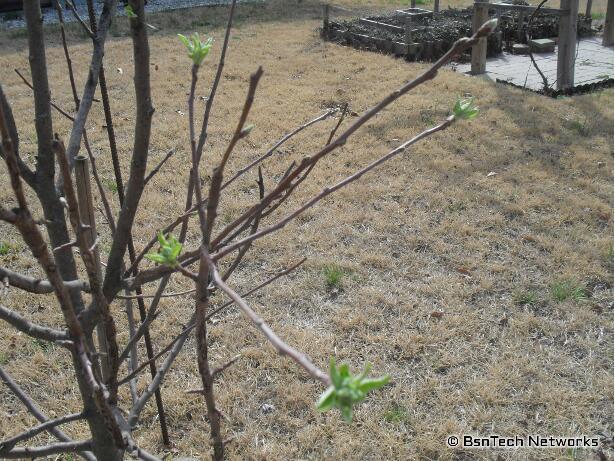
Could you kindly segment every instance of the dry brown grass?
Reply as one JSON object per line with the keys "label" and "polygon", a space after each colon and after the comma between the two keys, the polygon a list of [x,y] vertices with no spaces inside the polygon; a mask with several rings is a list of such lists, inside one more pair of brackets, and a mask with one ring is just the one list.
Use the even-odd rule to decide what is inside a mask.
{"label": "dry brown grass", "polygon": [[[444,70],[434,81],[382,113],[350,142],[325,161],[295,199],[295,204],[447,114],[457,95],[472,93],[483,111],[476,121],[459,123],[321,204],[277,235],[262,240],[233,283],[240,290],[253,286],[267,274],[308,255],[309,262],[295,274],[274,284],[252,299],[253,306],[281,335],[325,367],[331,353],[356,368],[369,361],[378,373],[390,373],[393,383],[367,400],[358,410],[353,425],[344,424],[338,413],[317,414],[313,403],[322,389],[287,361],[278,358],[260,335],[234,310],[219,318],[211,330],[212,358],[220,363],[240,352],[244,357],[217,382],[220,405],[228,417],[225,433],[234,437],[228,459],[447,460],[495,459],[497,453],[482,450],[454,451],[444,445],[448,433],[492,434],[604,435],[612,441],[613,369],[612,236],[613,90],[556,101]],[[230,135],[241,107],[249,73],[260,63],[266,69],[250,119],[257,127],[237,151],[230,168],[242,166],[287,131],[333,105],[348,103],[353,111],[362,112],[384,94],[426,67],[322,42],[317,35],[318,7],[306,1],[295,6],[241,6],[206,154],[217,159]],[[155,164],[170,147],[178,151],[145,193],[135,229],[141,246],[182,207],[188,160],[187,126],[186,105],[189,64],[174,33],[198,30],[221,40],[224,8],[156,15],[150,21],[162,29],[152,35],[155,118],[150,163]],[[66,351],[37,343],[0,323],[0,361],[52,416],[79,409]],[[199,386],[193,339],[189,341],[163,388],[176,454],[208,459],[208,432],[203,401],[182,392]],[[128,163],[134,121],[130,44],[121,18],[106,51],[106,64],[121,157]],[[26,42],[14,32],[0,34],[0,78],[19,122],[22,156],[32,162],[35,142],[31,95],[11,69],[28,69]],[[334,120],[292,141],[265,166],[266,182],[271,185],[292,159],[300,159],[323,144]],[[152,333],[158,344],[166,344],[187,321],[194,306],[188,297],[162,301],[163,313]],[[3,301],[39,322],[60,326],[61,318],[52,296],[34,298],[11,290]],[[0,390],[0,438],[13,434],[33,421],[3,386]],[[39,272],[11,227],[1,224],[0,240],[11,247],[0,263],[31,275]],[[48,50],[53,98],[64,107],[72,107],[61,49],[55,41]],[[111,184],[112,173],[99,104],[87,124],[103,175]],[[236,184],[233,200],[223,203],[222,223],[254,202],[258,192],[251,176]],[[501,452],[503,459],[596,459],[595,453],[552,450]],[[162,454],[154,407],[150,403],[136,436],[142,444]],[[585,286],[590,296],[586,301],[555,301],[551,293],[553,284],[569,279]],[[90,45],[74,33],[70,49],[83,82]],[[345,271],[338,288],[327,287],[324,270],[334,264]],[[199,94],[205,95],[214,70],[210,67],[202,77]],[[66,138],[69,126],[54,113],[55,130]],[[3,178],[0,200],[11,201],[7,183]],[[176,291],[188,286],[178,278],[169,289]],[[267,415],[259,409],[266,402],[276,409]],[[76,424],[69,432],[76,435],[85,429]],[[103,249],[108,250],[107,234],[103,235]],[[216,61],[219,46],[208,61]]]}

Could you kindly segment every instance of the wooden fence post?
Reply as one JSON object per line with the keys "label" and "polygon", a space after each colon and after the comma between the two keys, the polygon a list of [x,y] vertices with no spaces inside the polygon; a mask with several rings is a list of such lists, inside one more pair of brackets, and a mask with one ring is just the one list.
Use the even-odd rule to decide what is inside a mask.
{"label": "wooden fence post", "polygon": [[525,37],[525,34],[523,28],[525,20],[526,14],[525,16],[525,12],[521,11],[519,13],[517,28],[517,38],[519,42],[522,42]]}
{"label": "wooden fence post", "polygon": [[607,5],[607,10],[604,27],[603,34],[603,40],[602,42],[603,46],[614,46],[614,29],[613,25],[614,13],[613,9],[614,5],[614,0],[608,0]]}
{"label": "wooden fence post", "polygon": [[[487,40],[486,36],[479,39],[478,43],[472,47],[471,66],[471,74],[476,75],[486,73]],[[488,7],[489,3],[479,0],[475,0],[473,14],[473,32],[476,32],[488,19]]]}
{"label": "wooden fence post", "polygon": [[[89,160],[85,157],[80,155],[76,158],[75,165],[75,179],[78,199],[79,211],[82,223],[88,227],[84,232],[87,245],[91,248],[95,244],[97,237],[94,209],[91,188],[89,166]],[[101,361],[102,376],[105,381],[108,379],[110,371],[108,359],[108,345],[106,339],[104,323],[99,322],[97,326],[97,333],[101,357]],[[102,279],[102,274],[99,249],[97,244],[93,250],[95,265]]]}
{"label": "wooden fence post", "polygon": [[557,89],[561,90],[574,87],[574,68],[576,53],[577,28],[579,0],[561,0],[560,5],[560,10],[567,10],[566,14],[560,16],[558,46],[557,77]]}
{"label": "wooden fence post", "polygon": [[416,0],[411,0],[411,8],[416,8]]}
{"label": "wooden fence post", "polygon": [[585,19],[591,22],[591,12],[593,0],[587,0],[586,10],[585,15]]}
{"label": "wooden fence post", "polygon": [[433,10],[436,14],[437,13],[440,11],[440,0],[434,0],[434,6]]}

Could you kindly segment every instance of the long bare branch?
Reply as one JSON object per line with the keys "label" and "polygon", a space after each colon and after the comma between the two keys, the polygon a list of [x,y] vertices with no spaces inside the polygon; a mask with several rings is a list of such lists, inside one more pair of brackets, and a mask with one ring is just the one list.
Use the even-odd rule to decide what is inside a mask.
{"label": "long bare branch", "polygon": [[99,75],[103,60],[105,43],[108,30],[116,10],[117,0],[105,0],[99,22],[96,37],[93,41],[94,45],[91,57],[88,76],[82,97],[80,99],[79,109],[76,115],[68,144],[66,148],[69,164],[72,167],[79,150],[85,124],[92,104],[95,91],[98,84]]}
{"label": "long bare branch", "polygon": [[165,156],[152,170],[147,176],[144,181],[144,186],[147,185],[150,180],[159,172],[162,167],[171,157],[176,151],[176,149],[172,149],[167,152]]}
{"label": "long bare branch", "polygon": [[0,441],[0,452],[4,450],[11,450],[17,443],[31,438],[44,431],[48,431],[53,428],[63,424],[65,424],[85,418],[85,413],[82,412],[66,415],[62,417],[47,421],[29,429],[17,435],[3,441]]}
{"label": "long bare branch", "polygon": [[253,206],[224,228],[211,243],[210,248],[216,248],[228,233],[265,207],[291,185],[292,181],[306,169],[317,162],[332,151],[345,144],[348,138],[377,114],[392,103],[415,88],[435,77],[440,69],[453,58],[478,42],[480,38],[488,36],[498,23],[495,19],[485,23],[472,37],[458,39],[451,49],[428,69],[417,77],[391,93],[367,111],[331,142],[314,155],[306,159],[292,172],[258,204]]}
{"label": "long bare branch", "polygon": [[202,256],[207,259],[212,277],[216,285],[230,297],[240,308],[250,320],[265,336],[279,354],[287,356],[300,366],[307,371],[310,376],[320,381],[327,386],[331,383],[329,376],[312,363],[307,356],[287,344],[265,323],[263,319],[254,312],[240,296],[223,281],[212,259],[204,251]]}
{"label": "long bare branch", "polygon": [[[49,281],[36,278],[17,273],[6,268],[0,266],[0,280],[6,280],[9,285],[31,293],[40,294],[53,293],[54,288]],[[90,287],[87,282],[79,280],[75,280],[73,281],[63,281],[63,284],[69,289],[78,289],[85,292],[90,292]]]}
{"label": "long bare branch", "polygon": [[[33,400],[12,378],[0,365],[0,379],[23,404],[26,408],[40,423],[45,423],[51,420],[44,414],[42,412]],[[62,442],[71,442],[71,439],[62,431],[58,427],[54,426],[48,429],[49,432]],[[85,451],[79,454],[88,461],[96,461],[96,457],[90,452]]]}
{"label": "long bare branch", "polygon": [[4,320],[20,331],[32,337],[48,341],[65,341],[70,339],[66,332],[36,324],[28,320],[16,312],[9,309],[2,305],[0,305],[0,319]]}
{"label": "long bare branch", "polygon": [[86,441],[68,442],[60,442],[44,446],[16,448],[5,451],[0,449],[0,457],[7,459],[18,459],[31,458],[31,459],[63,453],[74,453],[89,450],[93,447],[91,440]]}
{"label": "long bare branch", "polygon": [[225,247],[216,252],[212,257],[217,260],[234,250],[250,242],[263,237],[286,226],[289,222],[327,196],[345,186],[357,180],[367,173],[383,163],[405,151],[408,147],[425,138],[437,132],[445,129],[455,121],[455,116],[450,116],[443,122],[436,126],[426,130],[402,144],[384,156],[371,163],[362,169],[332,186],[326,188],[303,205],[276,223]]}

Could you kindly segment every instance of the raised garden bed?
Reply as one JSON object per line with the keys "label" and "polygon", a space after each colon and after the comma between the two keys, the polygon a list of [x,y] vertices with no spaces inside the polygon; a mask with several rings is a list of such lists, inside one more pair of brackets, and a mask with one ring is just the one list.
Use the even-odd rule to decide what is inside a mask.
{"label": "raised garden bed", "polygon": [[[323,38],[350,46],[403,56],[412,61],[418,60],[433,61],[442,56],[458,39],[472,34],[472,8],[466,9],[448,9],[438,13],[432,12],[428,15],[410,15],[397,11],[389,15],[377,16],[350,20],[330,21],[327,30],[323,30]],[[525,43],[528,19],[526,15],[513,12],[507,12],[500,16],[498,31],[488,37],[487,54],[493,56],[501,53],[503,48],[510,49],[514,43]],[[558,36],[559,17],[553,14],[538,13],[531,24],[531,37],[536,40]],[[591,27],[588,22],[579,19],[578,28],[579,37],[592,35]],[[491,10],[490,15],[495,16],[496,12]],[[520,25],[519,17],[524,21]]]}

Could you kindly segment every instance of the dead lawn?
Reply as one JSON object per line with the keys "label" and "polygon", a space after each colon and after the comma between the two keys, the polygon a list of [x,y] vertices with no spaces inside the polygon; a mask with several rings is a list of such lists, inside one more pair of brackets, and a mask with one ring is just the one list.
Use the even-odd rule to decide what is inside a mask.
{"label": "dead lawn", "polygon": [[[224,432],[235,439],[229,446],[229,459],[452,460],[525,459],[600,459],[594,452],[547,450],[503,452],[450,450],[445,443],[447,434],[487,434],[604,435],[608,460],[613,457],[613,264],[613,90],[556,101],[445,70],[431,83],[393,105],[326,161],[295,197],[294,205],[446,116],[458,95],[473,94],[481,108],[480,118],[437,135],[324,202],[277,235],[259,241],[245,267],[232,281],[241,292],[306,255],[309,262],[297,272],[250,299],[254,307],[281,335],[325,368],[331,354],[357,368],[370,361],[376,373],[390,373],[393,383],[361,405],[351,426],[343,423],[338,413],[317,414],[313,405],[322,389],[291,363],[278,357],[260,335],[233,309],[215,320],[211,330],[212,358],[218,364],[239,353],[243,358],[217,382],[218,403],[228,418]],[[233,156],[231,170],[243,166],[289,130],[329,108],[346,103],[358,114],[426,66],[322,42],[317,35],[319,6],[306,0],[296,5],[241,6],[215,111],[207,156],[218,158],[236,123],[250,75],[260,63],[265,71],[250,121],[257,126]],[[174,34],[200,30],[221,41],[224,9],[216,8],[157,15],[150,21],[161,29],[151,37],[155,116],[151,155],[152,166],[172,147],[178,151],[148,189],[135,228],[140,246],[183,208],[188,159],[186,100],[189,65]],[[79,408],[66,351],[30,340],[0,323],[0,362],[52,417]],[[176,455],[208,459],[208,430],[203,401],[183,393],[199,384],[192,338],[162,388]],[[120,18],[106,51],[106,67],[120,149],[127,169],[134,117],[130,41]],[[26,40],[15,31],[0,34],[0,79],[19,122],[21,155],[32,162],[36,144],[30,93],[11,69],[28,70]],[[322,146],[335,121],[329,119],[283,147],[265,166],[266,183],[271,186],[292,160],[298,160]],[[1,300],[37,321],[60,326],[62,318],[52,296],[37,298],[9,290]],[[193,308],[191,298],[165,300],[152,336],[165,345],[186,323]],[[65,108],[72,107],[61,47],[52,27],[53,44],[47,48],[53,99]],[[87,126],[107,188],[114,189],[101,105],[96,105]],[[4,386],[0,390],[0,439],[16,433],[33,421]],[[0,223],[0,240],[10,248],[0,264],[30,274],[40,273],[11,227]],[[256,201],[254,174],[235,184],[233,199],[223,203],[222,224]],[[137,436],[144,446],[162,454],[154,406],[149,404]],[[84,81],[90,45],[74,32],[70,43],[80,82]],[[588,299],[554,299],[563,282],[584,288]],[[333,266],[344,272],[337,287],[327,287],[325,271]],[[213,75],[213,64],[201,76],[198,95],[206,95]],[[66,139],[69,125],[56,113],[54,130]],[[3,166],[0,201],[12,200]],[[183,290],[189,285],[177,277],[168,290]],[[105,252],[110,238],[100,220]],[[85,429],[76,424],[67,430],[76,436]],[[123,309],[118,303],[115,314],[123,321]],[[273,405],[274,411],[263,413],[262,404]],[[218,46],[208,62],[217,60]]]}

